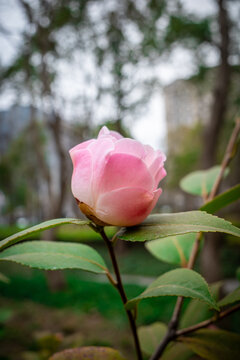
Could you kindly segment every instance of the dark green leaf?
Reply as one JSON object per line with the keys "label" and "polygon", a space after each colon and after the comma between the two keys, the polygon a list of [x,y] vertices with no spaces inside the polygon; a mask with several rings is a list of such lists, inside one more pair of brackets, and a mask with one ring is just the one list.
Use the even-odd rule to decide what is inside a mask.
{"label": "dark green leaf", "polygon": [[4,250],[0,254],[0,260],[13,261],[25,265],[36,268],[48,270],[67,269],[80,269],[96,273],[105,273],[107,269],[103,259],[101,257],[94,249],[86,245],[60,242],[42,241],[31,241],[19,244]]}
{"label": "dark green leaf", "polygon": [[9,278],[7,278],[4,274],[0,273],[0,282],[10,283],[8,282],[10,282]]}
{"label": "dark green leaf", "polygon": [[164,274],[159,277],[141,294],[135,298],[129,301],[126,305],[127,309],[132,309],[140,300],[153,297],[157,297],[169,295],[172,296],[179,296],[188,297],[196,299],[203,301],[208,304],[209,308],[219,309],[209,290],[208,285],[204,279],[196,272],[192,270],[186,269],[175,269]]}
{"label": "dark green leaf", "polygon": [[232,203],[240,199],[240,184],[238,184],[225,192],[215,197],[212,201],[208,202],[201,207],[200,209],[209,213],[212,214]]}
{"label": "dark green leaf", "polygon": [[130,241],[142,241],[151,240],[193,232],[221,232],[240,237],[240,229],[234,226],[230,222],[202,211],[188,211],[190,212],[185,212],[169,214],[158,214],[150,215],[143,223],[138,226],[125,228],[122,229],[118,236],[120,239]]}
{"label": "dark green leaf", "polygon": [[148,355],[151,355],[155,350],[161,341],[165,334],[167,329],[167,327],[164,323],[158,322],[157,322],[150,325],[138,327],[138,333],[142,351]]}
{"label": "dark green leaf", "polygon": [[42,231],[58,226],[66,224],[86,225],[90,224],[90,222],[72,218],[62,218],[60,219],[55,219],[46,221],[19,232],[1,241],[0,242],[0,250],[2,250],[7,247],[16,243],[28,237],[29,236],[34,234],[40,231]]}
{"label": "dark green leaf", "polygon": [[55,354],[48,360],[126,360],[118,351],[111,348],[105,347],[96,347],[93,346],[89,347],[85,347],[73,349],[65,350],[61,352]]}
{"label": "dark green leaf", "polygon": [[239,302],[240,300],[240,287],[236,289],[231,293],[226,296],[218,302],[218,306],[221,307],[237,302]]}
{"label": "dark green leaf", "polygon": [[174,342],[168,346],[161,357],[161,360],[187,360],[192,359],[193,354],[194,354],[187,346],[182,343]]}
{"label": "dark green leaf", "polygon": [[183,267],[187,265],[192,249],[194,243],[196,238],[196,233],[190,233],[188,234],[180,235],[169,237],[159,239],[148,242],[145,245],[149,252],[157,258],[163,261],[170,263],[179,265]]}
{"label": "dark green leaf", "polygon": [[240,335],[222,330],[215,330],[205,329],[203,330],[199,330],[188,335],[182,337],[178,339],[188,346],[194,352],[205,359],[212,360],[226,360],[239,359],[240,349]]}
{"label": "dark green leaf", "polygon": [[[203,196],[204,197],[209,194],[221,170],[221,166],[215,166],[211,168],[206,170],[196,171],[189,174],[182,179],[180,183],[180,187],[186,192],[195,195]],[[228,171],[229,170],[225,170],[225,176],[227,175]]]}
{"label": "dark green leaf", "polygon": [[[183,328],[191,326],[196,324],[209,318],[214,315],[213,314],[213,313],[209,308],[207,304],[197,300],[191,300],[186,309],[180,321],[180,328]],[[215,301],[217,301],[219,297],[219,295],[221,284],[220,282],[210,285],[210,292],[212,295]]]}

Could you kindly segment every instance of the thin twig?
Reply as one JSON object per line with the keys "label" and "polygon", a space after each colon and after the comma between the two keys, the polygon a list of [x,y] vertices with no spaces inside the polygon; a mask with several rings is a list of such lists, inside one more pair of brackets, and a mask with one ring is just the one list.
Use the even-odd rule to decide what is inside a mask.
{"label": "thin twig", "polygon": [[221,166],[221,170],[217,178],[210,194],[207,200],[209,201],[213,199],[216,195],[218,191],[220,185],[226,168],[228,166],[234,155],[234,147],[237,141],[238,136],[240,132],[240,118],[238,118],[237,120],[236,118],[236,123],[233,131],[227,146],[226,150]]}
{"label": "thin twig", "polygon": [[[104,228],[99,228],[99,232],[106,244],[109,252],[113,267],[116,277],[117,281],[113,283],[120,295],[123,303],[124,305],[128,302],[127,297],[123,286],[121,277],[113,246],[113,244],[109,238],[107,236],[104,230]],[[135,320],[133,314],[130,310],[126,310],[126,307],[125,310],[128,317],[130,325],[134,340],[137,356],[138,360],[143,360],[142,356],[139,339],[138,338],[137,330]]]}
{"label": "thin twig", "polygon": [[207,320],[201,322],[195,325],[176,331],[175,336],[177,337],[182,336],[200,329],[208,326],[216,322],[233,313],[239,310],[240,308],[240,304],[238,304],[233,307],[226,310],[218,314]]}
{"label": "thin twig", "polygon": [[[215,197],[217,193],[222,180],[226,168],[229,164],[233,157],[233,152],[240,130],[240,118],[238,118],[227,146],[223,159],[221,166],[221,170],[214,184],[211,192],[209,196],[205,200],[206,202],[211,200]],[[178,332],[177,330],[182,306],[184,298],[182,297],[178,297],[173,313],[172,317],[169,323],[167,332],[160,344],[153,355],[151,356],[150,360],[158,360],[164,351],[169,342],[173,340]],[[198,232],[195,242],[189,259],[187,268],[192,269],[195,263],[199,249],[202,234]],[[194,325],[196,326],[200,324]]]}

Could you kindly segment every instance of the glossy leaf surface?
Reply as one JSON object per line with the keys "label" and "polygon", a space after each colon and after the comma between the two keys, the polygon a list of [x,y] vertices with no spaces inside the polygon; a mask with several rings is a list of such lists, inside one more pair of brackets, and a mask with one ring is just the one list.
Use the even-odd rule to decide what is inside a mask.
{"label": "glossy leaf surface", "polygon": [[0,260],[4,260],[11,261],[32,267],[46,270],[69,269],[80,269],[96,273],[105,273],[107,269],[103,259],[94,249],[87,245],[60,242],[44,241],[30,241],[20,244],[18,244],[5,250],[0,253]]}
{"label": "glossy leaf surface", "polygon": [[[183,328],[191,326],[208,319],[214,315],[213,311],[209,309],[209,306],[205,303],[201,301],[195,300],[191,300],[182,316],[180,320],[180,328]],[[219,297],[219,295],[221,284],[222,283],[218,282],[209,286],[210,290],[210,292],[212,295],[215,301],[217,301]]]}
{"label": "glossy leaf surface", "polygon": [[149,252],[158,259],[172,264],[176,264],[184,267],[187,265],[192,249],[194,243],[196,238],[196,233],[188,233],[190,234],[178,235],[159,239],[148,242],[145,245]]}
{"label": "glossy leaf surface", "polygon": [[[221,166],[215,166],[211,168],[210,169],[197,171],[191,173],[187,175],[181,180],[180,185],[181,189],[188,193],[195,195],[203,196],[204,197],[209,194],[212,189],[215,182],[220,172],[221,168]],[[225,176],[227,175],[228,171],[227,169],[225,172]]]}
{"label": "glossy leaf surface", "polygon": [[210,293],[208,285],[204,279],[196,272],[192,270],[186,269],[175,269],[164,274],[157,278],[145,291],[135,298],[129,301],[125,306],[129,309],[133,308],[140,300],[153,297],[157,297],[169,295],[172,296],[179,296],[188,297],[200,300],[205,302],[210,308],[214,308],[218,310],[217,304]]}
{"label": "glossy leaf surface", "polygon": [[33,226],[17,233],[8,237],[0,242],[0,250],[2,250],[7,247],[16,243],[17,243],[31,235],[33,235],[38,232],[42,231],[62,225],[66,224],[87,225],[91,222],[72,218],[60,218],[62,219],[57,219],[49,220]]}
{"label": "glossy leaf surface", "polygon": [[229,305],[240,301],[240,287],[236,289],[231,293],[226,296],[218,302],[218,306],[221,307]]}
{"label": "glossy leaf surface", "polygon": [[125,228],[122,229],[118,236],[120,239],[130,241],[140,241],[153,240],[170,236],[174,236],[194,232],[221,232],[240,237],[240,229],[234,226],[230,222],[202,211],[190,211],[186,212],[167,214],[158,214],[150,215],[143,223],[138,226]]}
{"label": "glossy leaf surface", "polygon": [[225,192],[222,193],[215,197],[212,201],[208,202],[201,207],[201,210],[213,214],[219,210],[240,199],[240,184],[239,184],[234,187],[231,188]]}

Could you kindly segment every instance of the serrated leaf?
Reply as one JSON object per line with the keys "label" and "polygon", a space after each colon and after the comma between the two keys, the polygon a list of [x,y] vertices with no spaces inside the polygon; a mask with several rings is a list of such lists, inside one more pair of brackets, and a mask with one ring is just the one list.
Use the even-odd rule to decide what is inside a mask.
{"label": "serrated leaf", "polygon": [[200,210],[205,211],[212,214],[223,208],[236,201],[240,199],[240,184],[239,184],[220,194],[214,198],[214,199],[209,202],[205,203],[200,209]]}
{"label": "serrated leaf", "polygon": [[217,330],[203,329],[179,338],[178,339],[188,346],[194,352],[205,359],[212,360],[223,360],[238,359],[240,352],[240,335],[230,332],[222,330]]}
{"label": "serrated leaf", "polygon": [[9,283],[10,282],[9,278],[4,275],[5,274],[0,273],[0,282]]}
{"label": "serrated leaf", "polygon": [[[209,308],[209,307],[206,303],[196,300],[191,300],[186,309],[180,321],[180,328],[185,328],[196,324],[200,322],[210,318],[212,315],[213,317],[213,313]],[[217,301],[219,297],[220,288],[221,286],[221,282],[217,282],[217,283],[210,285],[210,292],[212,295],[215,301]]]}
{"label": "serrated leaf", "polygon": [[192,357],[194,353],[185,345],[182,343],[174,342],[168,346],[161,357],[161,360],[187,360],[192,359]]}
{"label": "serrated leaf", "polygon": [[144,326],[140,326],[138,329],[138,333],[142,351],[147,355],[151,355],[155,350],[161,341],[165,334],[167,330],[167,326],[163,323],[159,322],[157,322],[150,325]]}
{"label": "serrated leaf", "polygon": [[87,225],[91,223],[88,221],[83,221],[79,219],[69,218],[61,218],[59,219],[55,219],[46,221],[19,232],[15,234],[10,236],[4,240],[0,241],[0,251],[9,246],[17,243],[31,235],[33,235],[38,232],[42,231],[58,226],[66,224]]}
{"label": "serrated leaf", "polygon": [[218,302],[218,306],[220,307],[224,307],[224,306],[232,304],[240,301],[240,287],[236,289],[231,293],[226,296]]}
{"label": "serrated leaf", "polygon": [[196,232],[221,232],[230,234],[235,236],[240,237],[240,229],[234,226],[229,222],[221,218],[202,211],[188,211],[190,212],[185,212],[169,214],[158,214],[150,215],[143,223],[138,226],[124,228],[119,232],[118,237],[123,240],[130,241],[140,241],[153,240],[170,236],[174,236],[187,233]]}
{"label": "serrated leaf", "polygon": [[145,245],[148,251],[154,256],[160,260],[173,264],[176,264],[184,267],[187,265],[192,249],[194,243],[196,239],[196,233],[190,233],[188,234],[172,236],[147,242]]}
{"label": "serrated leaf", "polygon": [[61,352],[55,354],[48,360],[127,360],[116,350],[111,348],[105,347],[96,347],[93,346],[89,347],[85,347],[73,349],[65,350]]}
{"label": "serrated leaf", "polygon": [[107,269],[104,261],[100,255],[94,249],[87,245],[71,243],[44,241],[29,241],[6,249],[0,253],[0,260],[4,260],[16,262],[25,265],[36,268],[48,270],[67,269],[80,269],[96,273],[105,273]]}
{"label": "serrated leaf", "polygon": [[159,277],[151,284],[148,287],[144,292],[135,298],[127,302],[126,307],[128,309],[132,309],[140,300],[153,297],[157,297],[169,295],[172,296],[179,296],[188,297],[196,299],[203,301],[208,304],[209,307],[214,309],[219,310],[218,307],[209,290],[208,285],[202,276],[196,272],[192,270],[188,269],[175,269],[164,274]]}
{"label": "serrated leaf", "polygon": [[[203,196],[204,197],[210,193],[215,182],[221,170],[221,166],[215,166],[211,168],[210,169],[197,171],[191,173],[186,176],[181,180],[180,185],[181,189],[188,193],[195,195]],[[228,169],[226,169],[224,174],[225,176],[229,173]]]}

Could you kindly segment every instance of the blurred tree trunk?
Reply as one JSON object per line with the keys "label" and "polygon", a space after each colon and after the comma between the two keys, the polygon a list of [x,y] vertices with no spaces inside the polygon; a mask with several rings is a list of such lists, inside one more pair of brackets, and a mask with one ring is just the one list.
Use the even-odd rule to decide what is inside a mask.
{"label": "blurred tree trunk", "polygon": [[[226,6],[227,0],[217,0],[218,8],[218,19],[220,38],[219,49],[220,63],[216,71],[216,81],[213,96],[213,101],[209,123],[204,132],[203,147],[203,153],[202,160],[204,168],[209,168],[216,164],[216,157],[220,133],[224,123],[228,102],[228,96],[229,92],[231,71],[229,61],[229,49],[230,45],[229,32],[229,20]],[[219,255],[221,240],[221,234],[207,234],[205,237],[205,244],[203,249],[201,261],[202,273],[209,282],[213,282],[219,280],[221,277],[221,267]]]}
{"label": "blurred tree trunk", "polygon": [[[35,41],[41,60],[39,78],[41,85],[41,93],[42,105],[45,98],[48,103],[52,104],[52,116],[46,115],[46,120],[43,124],[47,132],[50,131],[55,147],[56,154],[58,159],[58,167],[56,167],[58,174],[56,178],[52,172],[44,153],[45,150],[40,142],[39,131],[35,118],[34,109],[32,105],[32,131],[34,144],[33,148],[35,149],[39,162],[42,179],[45,184],[47,194],[43,194],[43,201],[44,217],[50,219],[63,216],[63,209],[66,191],[66,157],[62,139],[62,117],[54,111],[54,95],[51,88],[52,82],[52,76],[47,59],[48,52],[51,52],[54,48],[49,29],[42,26],[39,19],[34,12],[32,5],[24,0],[18,0],[24,11],[29,24],[36,26]],[[55,291],[60,290],[65,286],[65,282],[62,271],[47,272],[47,280],[50,290]],[[26,80],[32,99],[34,104],[34,92],[32,84],[31,71],[31,64],[28,57],[25,70],[26,76]],[[54,229],[44,232],[42,239],[47,240],[54,241],[56,236],[56,231]],[[46,3],[45,1],[41,0],[39,4],[42,11],[48,16],[51,9],[50,4]],[[53,184],[57,177],[59,184]],[[44,113],[44,108],[41,109]]]}

